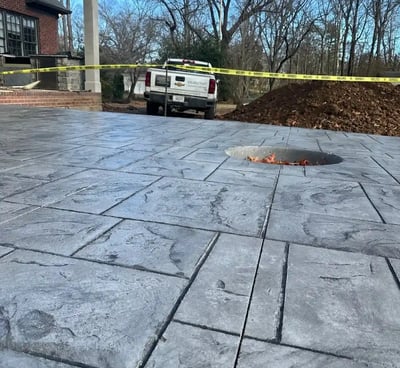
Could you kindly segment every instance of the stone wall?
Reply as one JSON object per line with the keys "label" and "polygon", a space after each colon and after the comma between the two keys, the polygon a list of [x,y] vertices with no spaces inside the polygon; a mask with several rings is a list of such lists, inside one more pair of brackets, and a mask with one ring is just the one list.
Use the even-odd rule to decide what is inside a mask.
{"label": "stone wall", "polygon": [[[84,81],[85,77],[83,71],[77,71],[69,71],[61,72],[63,71],[58,72],[58,86],[59,90],[79,91],[84,89]],[[83,64],[82,59],[74,58],[58,58],[57,61],[57,66],[78,66]]]}
{"label": "stone wall", "polygon": [[[83,71],[76,70],[78,71],[61,71],[49,73],[36,73],[34,80],[42,80],[38,87],[44,89],[72,91],[79,91],[84,89],[84,82],[85,76]],[[83,59],[79,57],[73,57],[66,55],[33,55],[31,58],[31,68],[53,67],[74,66],[83,65]]]}
{"label": "stone wall", "polygon": [[83,110],[102,111],[102,105],[101,94],[89,92],[81,91],[74,92],[66,91],[33,90],[8,89],[0,90],[0,104],[17,105],[44,107],[53,107],[77,109]]}

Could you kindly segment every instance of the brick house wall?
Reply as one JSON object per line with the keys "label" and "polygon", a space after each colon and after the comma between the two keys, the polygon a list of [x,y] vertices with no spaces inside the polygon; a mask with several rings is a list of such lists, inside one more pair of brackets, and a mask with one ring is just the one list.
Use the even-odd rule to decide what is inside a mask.
{"label": "brick house wall", "polygon": [[[26,90],[11,87],[6,89],[0,89],[0,104],[33,106],[40,107],[52,107],[102,111],[102,98],[100,93],[95,93],[84,91],[80,91],[82,83],[82,71],[75,72],[60,72],[55,75],[55,81],[59,90],[38,89]],[[29,58],[25,57],[20,57],[18,63],[9,63],[13,59],[6,55],[0,55],[0,70],[7,70],[23,69],[40,66],[40,58],[54,59],[54,66],[73,65],[81,65],[81,60],[77,58],[69,58],[68,56],[56,55],[59,51],[58,40],[58,15],[57,10],[44,10],[40,7],[26,5],[26,0],[0,0],[0,9],[35,18],[37,19],[38,44],[38,55],[34,55]],[[36,75],[28,74],[17,74],[8,76],[10,80],[6,81],[7,76],[0,77],[0,82],[6,82],[5,84],[9,86],[18,85],[23,85],[37,79],[40,73]],[[19,80],[23,77],[28,78],[25,80]],[[65,9],[60,11],[65,13]],[[55,5],[59,5],[57,1]],[[6,58],[10,59],[6,62]]]}
{"label": "brick house wall", "polygon": [[49,13],[27,5],[25,0],[0,0],[0,8],[10,11],[29,16],[34,17],[38,20],[39,48],[39,54],[54,54],[58,52],[58,15]]}
{"label": "brick house wall", "polygon": [[101,94],[83,91],[79,92],[39,90],[33,89],[35,90],[0,90],[0,107],[2,104],[13,105],[20,105],[40,107],[51,107],[83,110],[100,111],[102,110],[102,101]]}

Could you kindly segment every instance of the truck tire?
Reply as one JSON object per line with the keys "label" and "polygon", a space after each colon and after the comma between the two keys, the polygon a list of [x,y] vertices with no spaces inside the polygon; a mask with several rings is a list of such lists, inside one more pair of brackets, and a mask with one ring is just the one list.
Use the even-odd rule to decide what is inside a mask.
{"label": "truck tire", "polygon": [[158,113],[159,108],[158,104],[157,104],[153,102],[147,101],[146,106],[146,111],[147,115],[157,115]]}
{"label": "truck tire", "polygon": [[209,120],[213,120],[215,116],[216,108],[215,104],[214,106],[206,110],[204,114],[204,119]]}

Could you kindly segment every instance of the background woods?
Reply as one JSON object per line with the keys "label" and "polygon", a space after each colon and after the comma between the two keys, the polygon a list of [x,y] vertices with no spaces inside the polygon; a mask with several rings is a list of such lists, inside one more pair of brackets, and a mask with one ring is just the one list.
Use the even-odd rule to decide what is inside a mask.
{"label": "background woods", "polygon": [[[99,0],[99,14],[101,27],[100,42],[102,63],[119,63],[158,62],[167,57],[182,57],[209,60],[213,65],[231,68],[296,73],[350,75],[378,75],[387,71],[399,70],[400,0],[291,0],[151,0],[146,2],[137,0]],[[62,48],[73,53],[82,52],[82,1],[64,0],[64,4],[73,10],[71,17],[65,16],[60,23]],[[286,81],[235,79],[234,83],[227,77],[222,77],[221,90],[223,98],[243,102],[252,98],[252,94],[260,94]],[[138,75],[131,72],[132,91]]]}

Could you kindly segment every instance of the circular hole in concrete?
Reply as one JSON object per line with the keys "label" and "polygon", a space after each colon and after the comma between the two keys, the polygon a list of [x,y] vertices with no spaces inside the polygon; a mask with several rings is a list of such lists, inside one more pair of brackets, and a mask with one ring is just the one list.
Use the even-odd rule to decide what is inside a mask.
{"label": "circular hole in concrete", "polygon": [[224,152],[234,158],[247,160],[252,162],[259,163],[300,166],[317,165],[327,165],[340,163],[344,160],[336,155],[324,152],[285,148],[280,148],[269,146],[239,146],[235,147],[231,147]]}

